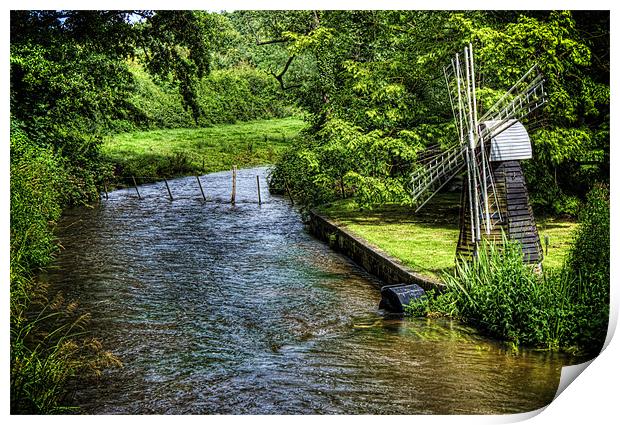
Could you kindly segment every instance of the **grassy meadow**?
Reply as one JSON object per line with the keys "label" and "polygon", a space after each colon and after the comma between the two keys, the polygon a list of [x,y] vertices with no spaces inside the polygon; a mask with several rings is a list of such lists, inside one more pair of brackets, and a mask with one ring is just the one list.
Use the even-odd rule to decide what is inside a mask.
{"label": "grassy meadow", "polygon": [[113,135],[103,143],[102,154],[116,167],[116,175],[120,177],[134,176],[139,177],[170,177],[194,173],[207,173],[230,169],[234,165],[241,167],[251,167],[273,163],[303,127],[304,123],[301,119],[290,117],[285,118],[216,125],[204,128],[186,128],[131,132]]}

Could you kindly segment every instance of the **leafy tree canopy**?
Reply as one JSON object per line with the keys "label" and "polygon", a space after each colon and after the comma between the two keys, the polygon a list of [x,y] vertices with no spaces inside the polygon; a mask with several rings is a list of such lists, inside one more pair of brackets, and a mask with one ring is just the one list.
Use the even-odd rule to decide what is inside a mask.
{"label": "leafy tree canopy", "polygon": [[[416,154],[428,146],[454,144],[456,136],[442,70],[455,53],[471,42],[475,49],[481,105],[486,109],[518,80],[532,65],[537,64],[545,78],[549,101],[545,109],[543,122],[530,127],[535,155],[534,160],[524,162],[535,204],[562,212],[575,213],[575,195],[583,195],[594,181],[608,181],[609,144],[609,14],[605,12],[534,12],[322,11],[298,16],[294,24],[284,19],[277,25],[289,55],[296,57],[303,54],[313,60],[316,71],[302,82],[295,82],[298,102],[309,112],[315,129],[307,135],[307,149],[300,149],[297,161],[341,141],[338,137],[324,138],[325,129],[333,128],[332,121],[339,120],[363,140],[371,135],[377,139],[372,146],[382,145],[383,155],[371,160],[365,143],[349,144],[340,157],[356,158],[362,154],[367,161],[352,161],[345,171],[341,166],[336,173],[328,161],[291,168],[297,175],[286,176],[284,164],[276,170],[275,180],[304,181],[296,189],[303,198],[312,180],[322,187],[322,200],[348,193],[356,195],[364,205],[389,201],[406,202],[408,198],[408,179]],[[374,193],[374,201],[364,193]],[[361,153],[353,150],[363,145]]]}
{"label": "leafy tree canopy", "polygon": [[[160,78],[177,82],[186,104],[197,117],[198,111],[195,92],[195,81],[210,70],[210,52],[217,43],[218,28],[226,23],[221,16],[202,12],[182,11],[11,11],[11,111],[13,117],[37,129],[54,126],[53,121],[91,126],[130,112],[125,100],[134,86],[125,60],[140,54],[149,71]],[[38,126],[39,120],[46,121]]]}

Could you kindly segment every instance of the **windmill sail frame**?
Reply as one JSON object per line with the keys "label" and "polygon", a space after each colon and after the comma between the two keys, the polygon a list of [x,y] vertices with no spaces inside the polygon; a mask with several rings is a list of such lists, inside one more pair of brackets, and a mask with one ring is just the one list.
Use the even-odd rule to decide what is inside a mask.
{"label": "windmill sail frame", "polygon": [[[521,149],[530,155],[520,154],[516,149],[504,158],[517,161],[503,161],[497,152],[509,151],[516,142],[529,143],[527,132],[520,122],[546,103],[543,77],[535,64],[479,118],[473,48],[471,43],[460,53],[456,53],[443,71],[456,128],[458,143],[451,148],[437,155],[417,169],[411,176],[412,198],[418,211],[440,190],[458,174],[465,170],[467,175],[467,183],[463,187],[464,194],[462,208],[466,210],[467,220],[462,220],[462,226],[468,225],[469,230],[461,229],[461,235],[468,234],[467,243],[472,245],[474,257],[482,237],[489,238],[498,225],[503,226],[512,215],[510,211],[529,212],[535,230],[526,236],[540,245],[518,160],[531,157],[531,149]],[[518,199],[510,194],[517,184],[506,179],[506,169],[523,182]],[[525,206],[506,206],[510,202],[514,203],[516,198],[519,202],[525,201]],[[513,138],[519,134],[519,141]],[[497,188],[496,180],[502,189]],[[520,225],[525,222],[520,218]]]}

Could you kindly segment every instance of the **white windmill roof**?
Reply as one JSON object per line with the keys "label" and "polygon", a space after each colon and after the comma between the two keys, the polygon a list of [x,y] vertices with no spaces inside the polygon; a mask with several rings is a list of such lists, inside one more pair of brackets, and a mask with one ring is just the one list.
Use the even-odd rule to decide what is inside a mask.
{"label": "white windmill roof", "polygon": [[[509,120],[505,125],[501,125],[493,132],[502,131],[491,139],[490,157],[489,158],[490,161],[503,161],[528,159],[532,158],[532,151],[530,138],[523,124],[516,120]],[[484,121],[482,124],[488,128],[493,128],[499,125],[501,121]]]}

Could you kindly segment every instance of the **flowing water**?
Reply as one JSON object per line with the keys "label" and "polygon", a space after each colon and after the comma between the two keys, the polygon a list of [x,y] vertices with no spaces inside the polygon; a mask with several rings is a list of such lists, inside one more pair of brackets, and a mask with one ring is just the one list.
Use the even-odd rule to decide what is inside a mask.
{"label": "flowing water", "polygon": [[[534,410],[550,402],[556,392],[563,359],[556,354],[524,350],[512,355],[503,345],[453,321],[391,318],[378,310],[380,283],[346,258],[334,252],[305,231],[299,214],[286,198],[271,196],[266,189],[265,169],[239,170],[236,205],[230,206],[231,173],[214,173],[201,178],[209,202],[203,202],[195,177],[169,181],[174,200],[170,200],[162,183],[139,186],[141,201],[133,188],[115,191],[96,208],[68,210],[58,232],[64,249],[47,279],[93,315],[89,327],[124,364],[123,368],[108,370],[97,383],[81,382],[75,390],[75,403],[85,413],[262,414],[317,413],[380,414],[513,413]],[[258,206],[255,175],[260,175],[263,204]]]}

